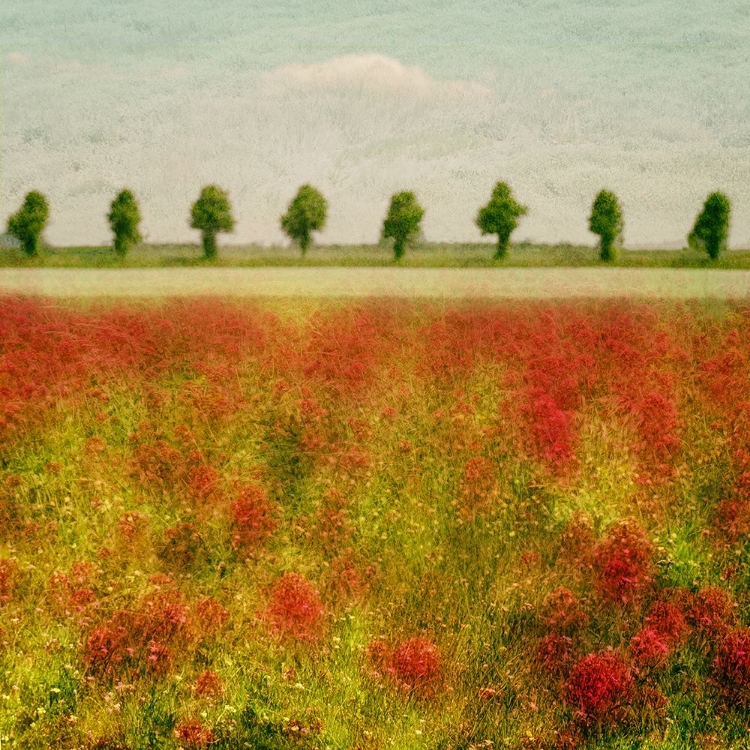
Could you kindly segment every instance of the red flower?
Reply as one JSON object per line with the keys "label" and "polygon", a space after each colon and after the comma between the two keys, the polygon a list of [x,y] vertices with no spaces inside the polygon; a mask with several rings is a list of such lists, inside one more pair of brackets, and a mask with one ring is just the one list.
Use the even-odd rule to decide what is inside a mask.
{"label": "red flower", "polygon": [[567,673],[573,661],[573,654],[572,641],[570,637],[557,634],[551,634],[542,638],[537,646],[536,659],[537,663],[547,672],[554,676],[560,676]]}
{"label": "red flower", "polygon": [[195,694],[202,697],[219,697],[223,694],[224,690],[223,684],[218,674],[212,670],[205,670],[197,677],[194,689]]}
{"label": "red flower", "polygon": [[173,660],[172,650],[156,641],[151,641],[148,645],[146,652],[146,660],[148,669],[156,674],[163,675],[169,672],[171,668]]}
{"label": "red flower", "polygon": [[304,576],[297,573],[287,573],[277,580],[272,590],[269,604],[266,613],[276,630],[285,635],[301,640],[313,640],[317,638],[323,623],[324,609],[318,593]]}
{"label": "red flower", "polygon": [[422,637],[415,637],[399,644],[394,650],[390,660],[390,664],[393,675],[402,683],[409,688],[416,688],[434,685],[441,675],[441,662],[437,646],[433,641]]}
{"label": "red flower", "polygon": [[177,739],[191,747],[204,747],[213,743],[217,740],[211,730],[203,725],[199,720],[193,719],[181,721],[175,728],[174,733]]}
{"label": "red flower", "polygon": [[637,663],[642,666],[655,668],[665,665],[669,657],[670,651],[670,647],[663,635],[653,628],[648,627],[639,631],[632,639],[630,643],[630,650]]}
{"label": "red flower", "polygon": [[239,495],[232,503],[230,507],[232,523],[232,545],[235,549],[255,546],[262,542],[273,532],[277,525],[274,506],[268,499],[266,492],[262,488],[255,485],[247,485],[241,488]]}
{"label": "red flower", "polygon": [[648,628],[653,630],[670,645],[674,645],[680,642],[686,635],[688,627],[685,617],[678,607],[668,602],[658,601],[651,608],[645,619],[645,624]]}
{"label": "red flower", "polygon": [[720,635],[724,633],[734,619],[736,605],[732,602],[726,592],[721,589],[713,587],[709,587],[695,592],[691,609],[688,614],[688,618],[697,630],[707,635]]}
{"label": "red flower", "polygon": [[611,650],[596,654],[589,654],[577,662],[568,681],[566,699],[577,708],[578,713],[584,721],[604,719],[609,712],[623,704],[627,699],[633,683],[628,667],[620,657]]}
{"label": "red flower", "polygon": [[606,537],[595,548],[594,561],[598,587],[605,597],[623,604],[628,604],[640,596],[652,581],[652,563],[653,547],[642,528],[632,521],[625,521],[610,528]]}
{"label": "red flower", "polygon": [[734,702],[744,706],[750,703],[750,628],[742,628],[731,632],[724,637],[713,664],[715,674],[726,695]]}
{"label": "red flower", "polygon": [[582,609],[579,600],[570,590],[561,586],[549,594],[545,600],[542,611],[542,619],[549,628],[557,632],[566,632],[574,630],[587,624],[589,618]]}

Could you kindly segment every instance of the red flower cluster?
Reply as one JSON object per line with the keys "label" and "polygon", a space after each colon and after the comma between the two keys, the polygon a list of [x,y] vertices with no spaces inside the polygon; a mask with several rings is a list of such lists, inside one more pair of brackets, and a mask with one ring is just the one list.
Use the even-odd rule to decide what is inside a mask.
{"label": "red flower cluster", "polygon": [[625,521],[610,528],[606,536],[597,546],[594,553],[594,563],[597,587],[606,598],[624,605],[630,604],[640,596],[651,583],[653,566],[652,561],[653,547],[644,530],[633,521]]}
{"label": "red flower cluster", "polygon": [[94,673],[112,675],[124,669],[139,672],[143,667],[147,671],[163,674],[170,670],[172,662],[171,646],[184,643],[193,636],[193,624],[189,608],[176,593],[170,593],[145,596],[134,611],[118,611],[107,622],[92,629],[84,645],[84,660]]}
{"label": "red flower cluster", "polygon": [[687,634],[688,626],[686,619],[679,607],[667,601],[657,601],[651,608],[645,619],[645,625],[656,632],[669,646],[675,645],[682,641]]}
{"label": "red flower cluster", "polygon": [[319,635],[323,625],[325,611],[318,593],[304,576],[297,573],[286,573],[277,580],[272,589],[266,615],[277,632],[298,640],[315,640]]}
{"label": "red flower cluster", "polygon": [[573,643],[570,637],[556,633],[545,635],[539,642],[536,653],[536,661],[543,670],[555,677],[565,676],[569,671],[574,659]]}
{"label": "red flower cluster", "polygon": [[670,646],[662,634],[653,628],[647,627],[642,629],[631,639],[630,646],[630,651],[638,665],[651,668],[655,668],[663,666],[667,663],[670,653]]}
{"label": "red flower cluster", "polygon": [[666,601],[657,601],[651,608],[644,621],[644,626],[630,641],[630,651],[635,661],[641,667],[656,668],[664,666],[667,662],[672,651],[685,637],[688,631],[688,625],[684,615],[678,606]]}
{"label": "red flower cluster", "polygon": [[689,621],[697,630],[705,635],[713,637],[724,633],[734,620],[736,607],[724,590],[713,587],[709,587],[700,590],[694,594],[688,617]]}
{"label": "red flower cluster", "polygon": [[176,739],[190,747],[205,747],[215,742],[216,738],[213,732],[196,719],[191,719],[183,721],[176,725],[174,732]]}
{"label": "red flower cluster", "polygon": [[204,501],[211,497],[213,493],[217,490],[221,478],[219,472],[212,466],[205,464],[200,464],[190,470],[188,477],[188,488],[191,495],[198,500]]}
{"label": "red flower cluster", "polygon": [[720,646],[713,664],[715,675],[726,696],[735,703],[747,706],[750,702],[750,627],[732,631],[725,636]]}
{"label": "red flower cluster", "polygon": [[252,549],[267,539],[274,531],[278,523],[275,516],[276,510],[273,504],[269,500],[267,494],[264,489],[256,485],[249,484],[240,488],[237,498],[231,503],[230,508],[232,527],[232,546],[236,549]]}
{"label": "red flower cluster", "polygon": [[610,712],[624,704],[628,699],[633,683],[633,679],[627,666],[620,656],[610,650],[597,654],[590,654],[584,657],[575,664],[567,684],[567,700],[577,708],[578,715],[585,721],[600,721],[605,719]]}
{"label": "red flower cluster", "polygon": [[442,666],[440,654],[436,644],[430,639],[423,637],[415,637],[401,642],[392,650],[382,638],[371,642],[367,649],[367,656],[379,672],[389,675],[404,689],[411,690],[432,691],[437,687],[442,675]]}
{"label": "red flower cluster", "polygon": [[750,502],[741,498],[723,500],[716,505],[714,523],[724,535],[729,543],[733,543],[750,532]]}
{"label": "red flower cluster", "polygon": [[441,671],[441,665],[439,653],[436,644],[427,638],[415,637],[399,644],[392,653],[391,664],[394,676],[404,684],[411,688],[416,688],[434,684],[439,679]]}
{"label": "red flower cluster", "polygon": [[215,698],[220,697],[224,691],[224,686],[217,672],[210,670],[205,670],[198,675],[194,687],[195,694],[200,697]]}
{"label": "red flower cluster", "polygon": [[530,400],[529,410],[532,434],[542,459],[553,466],[564,466],[573,456],[573,449],[574,433],[570,414],[561,408],[548,393],[535,389]]}
{"label": "red flower cluster", "polygon": [[562,633],[572,631],[587,624],[589,620],[588,616],[582,608],[579,599],[568,589],[561,586],[556,589],[547,596],[542,608],[542,619],[546,626],[556,632]]}

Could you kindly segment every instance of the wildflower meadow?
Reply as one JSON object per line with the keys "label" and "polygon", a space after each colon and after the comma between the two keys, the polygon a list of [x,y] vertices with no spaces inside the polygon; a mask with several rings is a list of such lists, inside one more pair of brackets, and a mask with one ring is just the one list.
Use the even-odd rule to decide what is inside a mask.
{"label": "wildflower meadow", "polygon": [[0,296],[0,747],[135,750],[150,748],[401,749],[747,748],[750,742],[750,310],[745,303],[616,301],[465,303],[455,302],[291,300],[254,303],[196,298],[165,302],[67,302]]}

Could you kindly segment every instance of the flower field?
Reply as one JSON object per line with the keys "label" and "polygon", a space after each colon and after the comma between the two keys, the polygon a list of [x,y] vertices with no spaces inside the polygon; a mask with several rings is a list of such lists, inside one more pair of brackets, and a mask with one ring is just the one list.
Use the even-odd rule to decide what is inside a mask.
{"label": "flower field", "polygon": [[561,302],[463,303],[267,301],[263,305],[205,299],[87,305],[0,296],[0,748],[359,748],[540,748],[747,748],[750,735],[750,306],[726,303]]}

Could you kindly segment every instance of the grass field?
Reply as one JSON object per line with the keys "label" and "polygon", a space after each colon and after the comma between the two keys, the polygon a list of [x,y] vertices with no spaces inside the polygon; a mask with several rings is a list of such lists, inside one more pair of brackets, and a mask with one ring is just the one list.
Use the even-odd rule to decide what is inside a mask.
{"label": "grass field", "polygon": [[531,749],[616,748],[747,748],[750,740],[750,412],[750,307],[726,302],[508,302],[501,304],[299,301],[244,303],[202,299],[133,303],[65,303],[0,296],[0,742],[3,748],[340,748]]}
{"label": "grass field", "polygon": [[[304,259],[297,248],[281,247],[241,246],[220,248],[218,258],[206,262],[198,245],[146,245],[135,249],[123,260],[117,258],[110,247],[90,247],[46,248],[38,257],[30,259],[19,250],[0,247],[0,267],[154,267],[197,266],[395,266],[392,250],[385,246],[362,245],[344,246],[313,246]],[[706,254],[693,250],[622,250],[615,262],[604,264],[599,260],[597,248],[564,244],[556,245],[538,245],[523,243],[512,246],[508,258],[502,261],[492,260],[495,246],[489,243],[439,244],[425,243],[409,249],[398,265],[408,267],[593,267],[600,266],[686,268],[725,268],[750,269],[750,250],[733,250],[725,252],[717,261],[711,261]]]}
{"label": "grass field", "polygon": [[237,299],[246,298],[282,299],[293,305],[295,299],[324,298],[343,300],[380,298],[464,300],[515,299],[725,299],[750,299],[750,270],[670,268],[609,268],[601,267],[503,268],[291,267],[192,267],[179,268],[0,268],[0,294],[30,295],[66,299],[117,299],[220,296]]}

